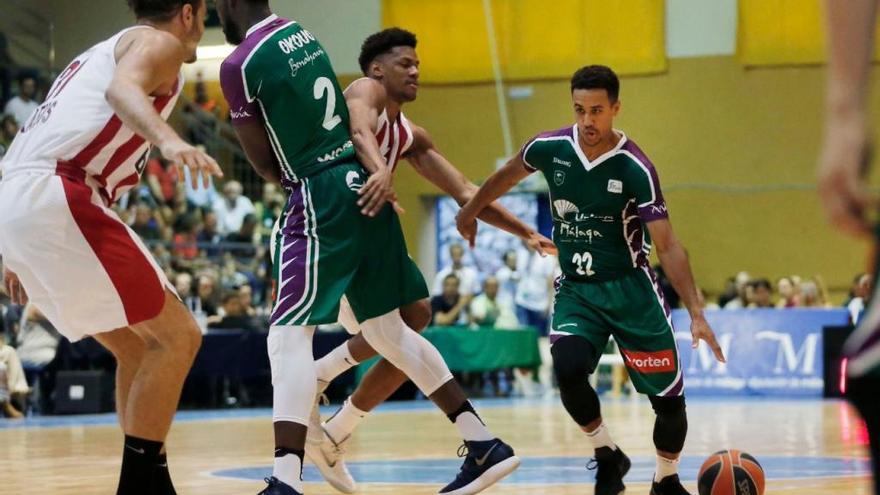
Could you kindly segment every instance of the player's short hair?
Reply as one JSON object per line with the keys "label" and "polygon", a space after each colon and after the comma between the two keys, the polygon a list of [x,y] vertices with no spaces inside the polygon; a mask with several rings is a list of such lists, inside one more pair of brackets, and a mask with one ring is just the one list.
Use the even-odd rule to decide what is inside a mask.
{"label": "player's short hair", "polygon": [[400,46],[404,46],[416,48],[417,44],[417,38],[412,32],[396,27],[392,27],[371,35],[363,42],[358,60],[362,72],[367,75],[370,64],[379,56],[389,52],[394,48]]}
{"label": "player's short hair", "polygon": [[178,13],[187,4],[192,5],[193,9],[197,9],[201,4],[208,0],[127,0],[128,5],[135,14],[138,19],[146,19],[157,22],[163,22],[169,20]]}
{"label": "player's short hair", "polygon": [[605,89],[611,101],[616,102],[619,96],[619,79],[612,69],[606,66],[600,65],[590,65],[579,69],[573,76],[571,80],[571,90],[572,92],[578,89]]}

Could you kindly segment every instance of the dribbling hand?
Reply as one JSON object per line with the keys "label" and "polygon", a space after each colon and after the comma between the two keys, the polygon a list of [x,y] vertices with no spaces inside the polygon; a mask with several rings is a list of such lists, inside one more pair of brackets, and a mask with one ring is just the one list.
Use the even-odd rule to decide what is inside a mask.
{"label": "dribbling hand", "polygon": [[210,186],[210,176],[223,177],[223,173],[216,161],[200,148],[189,144],[180,139],[176,139],[159,146],[161,154],[168,160],[176,164],[180,167],[186,167],[190,169],[191,184],[194,189],[198,188],[198,179],[201,174],[203,184],[206,189]]}
{"label": "dribbling hand", "polygon": [[709,346],[717,360],[722,363],[726,363],[726,359],[722,350],[716,340],[715,335],[705,318],[701,317],[692,318],[691,328],[692,336],[692,348],[696,349],[699,345],[700,340],[705,341]]}

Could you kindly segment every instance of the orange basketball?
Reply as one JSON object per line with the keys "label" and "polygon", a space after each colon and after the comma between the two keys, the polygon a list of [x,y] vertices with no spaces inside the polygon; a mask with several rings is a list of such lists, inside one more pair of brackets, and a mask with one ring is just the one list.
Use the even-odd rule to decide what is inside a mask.
{"label": "orange basketball", "polygon": [[698,476],[698,495],[764,495],[765,479],[763,470],[758,461],[752,455],[733,449],[716,452],[703,463]]}

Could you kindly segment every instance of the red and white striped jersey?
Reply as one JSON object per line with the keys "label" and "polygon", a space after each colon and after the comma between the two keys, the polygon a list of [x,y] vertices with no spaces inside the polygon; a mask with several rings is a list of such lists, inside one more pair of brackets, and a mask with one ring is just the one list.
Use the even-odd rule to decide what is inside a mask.
{"label": "red and white striped jersey", "polygon": [[[48,92],[46,99],[21,128],[0,165],[4,175],[26,171],[44,171],[83,180],[100,194],[107,205],[113,202],[123,193],[137,184],[147,161],[150,144],[124,125],[106,100],[105,95],[116,70],[115,48],[122,35],[133,29],[153,29],[147,26],[136,26],[125,29],[114,36],[94,46],[76,58],[57,78]],[[173,93],[151,99],[155,109],[167,120],[183,86],[183,78],[180,74]]]}
{"label": "red and white striped jersey", "polygon": [[394,121],[388,121],[387,110],[383,110],[379,118],[376,137],[380,147],[380,151],[384,157],[387,165],[394,170],[399,160],[409,149],[412,145],[414,140],[414,135],[411,126],[401,110]]}

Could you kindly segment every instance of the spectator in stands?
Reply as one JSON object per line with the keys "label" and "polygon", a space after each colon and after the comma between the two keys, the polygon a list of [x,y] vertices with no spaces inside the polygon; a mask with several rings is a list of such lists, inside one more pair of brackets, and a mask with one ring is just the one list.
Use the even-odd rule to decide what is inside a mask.
{"label": "spectator in stands", "polygon": [[274,183],[266,182],[263,186],[262,199],[255,204],[255,213],[259,223],[259,232],[262,239],[269,239],[276,220],[281,214],[284,204],[284,195],[279,192],[278,188]]}
{"label": "spectator in stands", "polygon": [[244,284],[238,288],[237,292],[241,299],[242,307],[244,313],[250,316],[255,316],[257,312],[253,305],[253,291],[252,287],[248,284]]}
{"label": "spectator in stands", "polygon": [[6,104],[4,112],[14,117],[19,126],[23,126],[34,111],[38,108],[39,104],[36,100],[36,90],[37,92],[36,79],[30,75],[24,75],[19,78],[19,88],[18,95],[10,99]]}
{"label": "spectator in stands", "polygon": [[514,301],[518,285],[522,275],[523,270],[519,267],[517,251],[513,250],[506,251],[502,258],[503,262],[503,266],[497,270],[495,277],[498,281],[499,285],[499,293],[498,297],[502,300]]}
{"label": "spectator in stands", "polygon": [[515,300],[518,320],[521,324],[534,327],[538,332],[540,336],[547,336],[549,328],[549,316],[552,303],[553,285],[559,269],[557,258],[553,256],[542,256],[536,252],[530,252],[525,269],[517,289]]}
{"label": "spectator in stands", "polygon": [[214,277],[209,274],[205,273],[200,275],[199,274],[197,293],[201,310],[209,317],[214,316],[218,314],[216,301],[217,297],[216,290],[216,282]]}
{"label": "spectator in stands", "polygon": [[780,298],[776,304],[776,308],[792,308],[800,306],[800,295],[798,290],[791,278],[787,277],[782,277],[777,282],[777,288]]}
{"label": "spectator in stands", "polygon": [[772,284],[766,279],[762,278],[750,282],[752,286],[752,298],[748,308],[774,308],[773,297]]}
{"label": "spectator in stands", "polygon": [[55,328],[35,305],[29,304],[25,310],[26,316],[16,339],[17,345],[16,351],[24,367],[33,368],[42,368],[49,364],[55,357],[61,336]]}
{"label": "spectator in stands", "polygon": [[209,257],[214,257],[219,256],[222,250],[220,244],[223,239],[217,229],[218,225],[217,215],[215,211],[205,209],[203,212],[203,219],[201,229],[197,235],[197,241],[201,250]]}
{"label": "spectator in stands", "polygon": [[821,279],[817,277],[813,279],[802,281],[800,285],[801,289],[800,293],[802,306],[809,308],[825,308],[829,307]]}
{"label": "spectator in stands", "polygon": [[511,300],[505,300],[499,296],[499,282],[497,278],[490,276],[484,281],[483,288],[483,292],[479,295],[473,298],[470,304],[469,311],[472,324],[480,326],[485,326],[503,329],[514,329],[519,326]]}
{"label": "spectator in stands", "polygon": [[232,255],[238,258],[253,258],[256,254],[256,247],[258,243],[259,235],[257,231],[258,224],[256,214],[246,214],[243,220],[239,231],[231,233],[226,237],[226,242],[233,244],[228,248]]}
{"label": "spectator in stands", "polygon": [[192,214],[187,214],[181,219],[180,226],[180,230],[174,234],[172,246],[172,252],[180,266],[187,267],[191,264],[186,262],[194,260],[199,255],[199,251],[197,243],[197,233],[200,228],[200,223],[196,215]]}
{"label": "spectator in stands", "polygon": [[466,323],[467,319],[467,308],[472,296],[467,294],[461,294],[459,290],[460,284],[458,277],[454,274],[450,273],[442,280],[442,289],[441,293],[432,297],[431,302],[433,320],[433,325],[438,326],[452,326]]}
{"label": "spectator in stands", "polygon": [[738,309],[747,308],[750,303],[750,295],[752,288],[749,283],[751,278],[748,272],[742,271],[736,275],[735,281],[737,293],[737,297],[727,302],[723,307],[725,309]]}
{"label": "spectator in stands", "polygon": [[7,344],[4,336],[0,336],[0,409],[3,415],[9,418],[17,419],[23,417],[22,411],[15,407],[15,402],[19,399],[28,394],[30,390],[26,381],[24,371],[15,349]]}
{"label": "spectator in stands", "polygon": [[721,292],[718,297],[717,304],[720,308],[724,308],[729,302],[738,297],[738,294],[735,277],[730,277],[725,281],[724,288]]}
{"label": "spectator in stands", "polygon": [[185,223],[189,221],[189,217],[194,217],[200,222],[201,211],[196,205],[187,198],[186,189],[183,183],[178,183],[175,187],[174,195],[171,201],[166,205],[162,207],[163,215],[166,220],[166,225],[170,225],[174,233],[180,232],[188,227]]}
{"label": "spectator in stands", "polygon": [[150,206],[142,202],[135,204],[134,220],[131,226],[132,230],[141,237],[144,241],[159,241],[163,240],[163,224],[161,216],[156,213]]}
{"label": "spectator in stands", "polygon": [[449,252],[451,260],[451,265],[440,270],[435,276],[432,288],[432,294],[438,295],[443,292],[446,282],[446,278],[450,275],[455,275],[459,283],[459,293],[465,296],[472,296],[479,291],[478,278],[478,274],[474,268],[464,265],[463,261],[464,255],[464,249],[461,244],[456,243],[449,246]]}
{"label": "spectator in stands", "polygon": [[145,176],[151,192],[156,202],[163,205],[172,204],[175,194],[177,183],[179,179],[177,167],[172,163],[160,155],[157,154],[147,162]]}
{"label": "spectator in stands", "polygon": [[853,324],[857,323],[865,308],[865,304],[871,293],[872,289],[872,278],[870,274],[862,273],[855,277],[848,297],[844,304],[849,311]]}
{"label": "spectator in stands", "polygon": [[259,331],[259,326],[251,316],[247,315],[243,307],[240,294],[233,292],[229,292],[223,299],[223,305],[224,315],[217,323],[209,323],[210,328],[225,329],[238,329],[250,331]]}
{"label": "spectator in stands", "polygon": [[3,115],[0,119],[0,159],[2,159],[12,142],[19,129],[14,117],[10,115]]}
{"label": "spectator in stands", "polygon": [[9,51],[8,40],[4,33],[0,32],[0,106],[12,97],[11,90],[13,75],[16,65]]}
{"label": "spectator in stands", "polygon": [[229,290],[237,290],[238,287],[249,283],[249,280],[247,276],[239,270],[238,265],[234,257],[228,252],[223,253],[223,262],[220,273],[220,283],[223,288]]}
{"label": "spectator in stands", "polygon": [[243,189],[242,185],[237,181],[231,180],[226,183],[223,188],[223,196],[214,204],[214,209],[218,216],[218,231],[223,235],[238,231],[241,227],[246,215],[255,213],[255,209],[250,199],[242,195]]}

